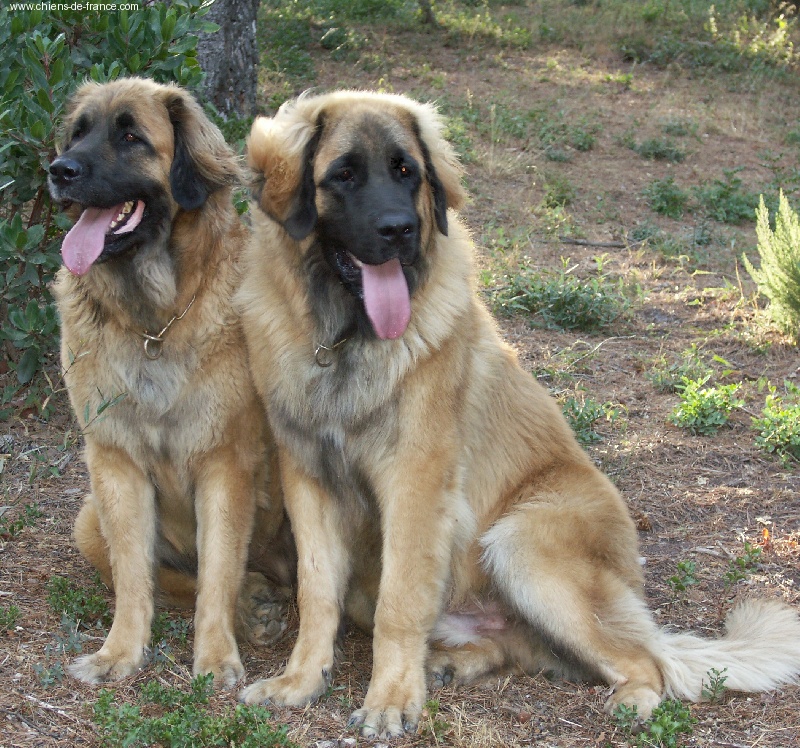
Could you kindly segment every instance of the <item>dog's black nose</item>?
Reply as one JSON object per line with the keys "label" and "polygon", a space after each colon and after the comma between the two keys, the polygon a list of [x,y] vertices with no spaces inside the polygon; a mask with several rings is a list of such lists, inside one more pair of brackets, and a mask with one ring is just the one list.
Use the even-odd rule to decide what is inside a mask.
{"label": "dog's black nose", "polygon": [[376,229],[379,236],[387,242],[393,242],[411,238],[417,230],[417,221],[416,217],[405,212],[384,214],[379,221]]}
{"label": "dog's black nose", "polygon": [[84,175],[84,168],[82,164],[73,159],[61,157],[52,162],[49,168],[49,172],[52,178],[56,183],[63,184],[68,184],[78,179]]}

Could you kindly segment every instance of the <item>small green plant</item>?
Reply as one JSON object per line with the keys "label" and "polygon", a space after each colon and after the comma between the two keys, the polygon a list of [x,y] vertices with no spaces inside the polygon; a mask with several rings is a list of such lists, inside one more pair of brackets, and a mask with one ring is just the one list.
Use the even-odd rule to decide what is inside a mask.
{"label": "small green plant", "polygon": [[723,674],[727,671],[727,667],[720,670],[712,667],[707,674],[709,678],[708,685],[704,681],[701,688],[701,697],[705,700],[711,703],[718,703],[727,689],[726,682],[729,677]]}
{"label": "small green plant", "polygon": [[660,214],[676,219],[681,218],[686,210],[689,202],[689,194],[683,190],[675,183],[674,178],[671,176],[661,180],[655,180],[648,185],[643,194],[651,209]]}
{"label": "small green plant", "polygon": [[507,283],[495,294],[495,305],[497,310],[508,315],[518,314],[535,315],[541,318],[547,326],[588,331],[603,329],[628,313],[632,306],[622,279],[614,281],[602,273],[589,278],[580,278],[574,274],[568,258],[562,260],[562,267],[559,273],[536,273],[525,267],[511,277],[506,277]]}
{"label": "small green plant", "polygon": [[262,707],[249,707],[239,704],[220,713],[212,713],[207,706],[213,690],[213,675],[195,677],[188,692],[152,680],[144,686],[138,704],[115,704],[115,692],[103,689],[94,707],[94,722],[98,727],[101,745],[111,748],[122,746],[137,748],[153,745],[160,745],[166,748],[193,748],[197,746],[235,746],[239,748],[270,748],[276,746],[293,747],[286,735],[286,727],[272,725],[270,713]]}
{"label": "small green plant", "polygon": [[764,295],[770,300],[768,311],[772,319],[781,331],[793,337],[796,341],[800,339],[800,219],[781,190],[774,231],[770,227],[769,212],[761,196],[757,212],[756,232],[758,239],[758,250],[761,261],[760,269],[754,268],[747,257],[743,256],[745,267]]}
{"label": "small green plant", "polygon": [[676,137],[684,137],[697,134],[698,126],[696,122],[686,119],[676,118],[674,119],[669,119],[662,123],[661,128],[666,135]]}
{"label": "small green plant", "polygon": [[744,554],[735,558],[730,561],[729,568],[723,576],[726,590],[730,588],[737,582],[746,579],[748,575],[760,561],[761,557],[762,549],[747,542],[744,543]]}
{"label": "small green plant", "polygon": [[439,700],[431,699],[426,703],[422,713],[422,719],[420,725],[420,731],[422,735],[432,737],[437,746],[450,727],[448,722],[439,718],[440,706]]}
{"label": "small green plant", "polygon": [[769,453],[777,456],[787,466],[791,461],[800,462],[800,387],[786,380],[785,384],[786,396],[779,396],[775,387],[771,386],[760,418],[752,417],[752,427],[759,432],[755,440],[757,446]]}
{"label": "small green plant", "polygon": [[677,573],[668,579],[668,583],[672,589],[674,595],[676,598],[679,593],[686,592],[692,586],[696,585],[700,582],[696,576],[696,562],[691,560],[682,561],[677,564]]}
{"label": "small green plant", "polygon": [[713,387],[704,387],[710,377],[706,376],[699,380],[693,380],[683,376],[682,384],[678,386],[681,402],[673,411],[669,419],[673,424],[686,429],[694,435],[711,435],[728,422],[732,410],[743,405],[744,401],[735,397],[739,384],[720,385]]}
{"label": "small green plant", "polygon": [[49,688],[55,685],[61,684],[65,677],[63,665],[59,662],[45,664],[39,663],[33,663],[33,670],[40,684],[44,688]]}
{"label": "small green plant", "polygon": [[573,430],[578,441],[583,445],[587,445],[601,441],[603,437],[593,429],[596,422],[603,418],[610,421],[615,419],[618,415],[617,409],[610,403],[600,403],[588,397],[581,400],[570,395],[564,402],[562,406],[562,412]]}
{"label": "small green plant", "polygon": [[96,625],[111,625],[111,616],[108,605],[104,597],[104,586],[96,574],[90,586],[83,588],[76,585],[67,578],[55,576],[50,579],[47,584],[47,599],[54,613],[58,615],[64,615],[71,620],[76,621],[85,627]]}
{"label": "small green plant", "polygon": [[186,645],[190,628],[190,623],[187,619],[179,618],[172,618],[167,612],[159,612],[154,617],[151,627],[151,652],[150,661],[151,665],[156,672],[162,672],[169,669],[175,664],[177,657],[174,650],[175,645],[182,646]]}
{"label": "small green plant", "polygon": [[699,186],[694,189],[695,197],[702,211],[709,217],[719,222],[737,224],[746,221],[751,221],[755,218],[759,200],[758,195],[744,191],[742,181],[737,175],[741,168],[724,170],[724,179],[716,179],[711,182]]}
{"label": "small green plant", "polygon": [[566,207],[572,203],[575,198],[575,189],[566,177],[559,175],[551,174],[546,178],[545,185],[545,195],[543,199],[543,204],[548,208]]}
{"label": "small green plant", "polygon": [[678,748],[681,744],[681,735],[692,735],[693,727],[697,720],[691,715],[690,709],[677,700],[665,700],[654,709],[649,721],[639,725],[636,707],[619,706],[613,711],[613,716],[619,728],[627,735],[629,743],[637,748]]}
{"label": "small green plant", "polygon": [[670,163],[681,163],[685,158],[686,154],[675,142],[668,138],[651,138],[633,146],[633,150],[643,158],[650,160],[655,160],[666,161]]}
{"label": "small green plant", "polygon": [[20,614],[20,609],[15,605],[12,604],[7,607],[0,607],[0,632],[5,631],[11,631],[15,626]]}
{"label": "small green plant", "polygon": [[7,539],[12,539],[17,537],[25,528],[34,526],[36,521],[42,514],[37,504],[29,504],[25,505],[21,514],[15,519],[7,519],[4,517],[0,519],[0,538]]}
{"label": "small green plant", "polygon": [[694,342],[689,348],[683,351],[678,360],[668,360],[665,355],[660,356],[654,363],[653,368],[645,374],[646,378],[652,382],[656,389],[662,392],[677,392],[685,379],[696,380],[710,377],[713,373],[713,369],[705,362],[697,346]]}

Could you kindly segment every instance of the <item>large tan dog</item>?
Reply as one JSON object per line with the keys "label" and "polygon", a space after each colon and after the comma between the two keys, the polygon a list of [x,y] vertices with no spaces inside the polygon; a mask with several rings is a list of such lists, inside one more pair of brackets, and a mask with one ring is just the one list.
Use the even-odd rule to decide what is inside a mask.
{"label": "large tan dog", "polygon": [[[109,635],[99,652],[81,657],[69,666],[72,675],[91,683],[121,678],[135,672],[145,662],[156,590],[177,604],[196,604],[194,673],[213,673],[218,683],[231,686],[244,674],[234,633],[237,603],[245,573],[252,527],[257,525],[258,541],[250,550],[251,567],[287,577],[276,539],[283,517],[280,493],[267,491],[268,438],[263,412],[249,374],[243,333],[230,299],[240,279],[239,255],[247,235],[231,202],[231,188],[241,176],[239,161],[190,95],[181,89],[140,79],[126,79],[104,85],[85,84],[72,99],[63,129],[63,140],[49,173],[51,195],[78,219],[61,246],[64,263],[55,288],[62,324],[62,358],[69,395],[85,439],[91,488],[76,523],[75,536],[80,549],[114,588],[117,608]],[[248,578],[248,602],[271,595],[262,577]],[[259,614],[275,614],[269,604],[248,621],[253,627]]]}
{"label": "large tan dog", "polygon": [[749,602],[730,614],[727,635],[718,641],[667,633],[657,628],[645,603],[635,527],[617,490],[579,447],[553,399],[519,365],[475,295],[471,241],[453,211],[463,203],[459,165],[443,138],[434,108],[398,96],[343,92],[286,103],[274,118],[256,120],[249,141],[250,164],[263,175],[240,300],[256,381],[276,433],[286,503],[298,549],[300,631],[284,674],[252,684],[240,696],[247,702],[306,703],[324,692],[334,665],[334,641],[343,611],[374,632],[374,665],[364,705],[351,716],[365,736],[395,736],[416,724],[426,697],[425,658],[434,681],[465,680],[515,664],[532,673],[542,668],[601,679],[614,689],[607,705],[630,704],[645,719],[666,693],[697,700],[708,669],[726,669],[728,687],[755,691],[796,680],[800,666],[800,621],[795,611],[778,602]]}

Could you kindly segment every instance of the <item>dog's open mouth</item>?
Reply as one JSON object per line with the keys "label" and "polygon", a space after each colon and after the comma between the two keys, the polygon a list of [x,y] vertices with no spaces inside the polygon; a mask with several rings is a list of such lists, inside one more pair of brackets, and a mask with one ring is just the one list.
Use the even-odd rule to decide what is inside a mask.
{"label": "dog's open mouth", "polygon": [[132,200],[109,208],[88,207],[84,209],[78,220],[64,239],[62,246],[62,258],[66,267],[75,275],[84,275],[101,255],[107,245],[134,231],[141,222],[146,204],[141,200]]}
{"label": "dog's open mouth", "polygon": [[381,264],[373,265],[362,262],[350,253],[337,253],[337,263],[340,273],[347,283],[361,286],[364,306],[375,333],[382,339],[397,339],[404,333],[409,323],[411,314],[410,299],[408,284],[399,259],[395,258]]}

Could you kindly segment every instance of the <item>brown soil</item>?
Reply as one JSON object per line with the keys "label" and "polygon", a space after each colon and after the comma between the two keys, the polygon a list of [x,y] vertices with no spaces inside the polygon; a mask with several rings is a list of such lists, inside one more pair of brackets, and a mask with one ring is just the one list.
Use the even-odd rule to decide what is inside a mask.
{"label": "brown soil", "polygon": [[[452,41],[442,45],[439,33],[364,29],[382,62],[378,69],[349,60],[337,62],[317,49],[317,88],[377,87],[463,106],[471,97],[486,115],[493,100],[525,110],[546,104],[572,122],[583,116],[602,125],[592,151],[572,153],[569,163],[548,162],[540,143],[499,133],[495,141],[469,128],[474,155],[466,176],[472,199],[463,215],[478,241],[491,239],[490,222],[526,239],[514,249],[513,260],[525,254],[536,268],[558,269],[566,256],[580,273],[591,273],[596,255],[605,255],[604,272],[639,285],[643,292],[631,315],[599,335],[538,328],[521,318],[499,320],[505,336],[516,346],[523,364],[561,397],[576,395],[615,404],[621,415],[598,427],[603,439],[588,450],[621,489],[639,523],[649,599],[659,621],[708,634],[717,634],[733,599],[741,595],[776,596],[800,607],[800,473],[758,450],[749,421],[764,406],[759,377],[778,385],[800,374],[797,348],[768,328],[739,259],[743,250],[755,258],[754,223],[732,226],[709,221],[712,240],[700,259],[669,259],[649,246],[625,243],[629,230],[647,223],[684,237],[700,220],[690,213],[679,221],[658,217],[641,195],[650,180],[671,175],[685,188],[722,176],[724,169],[743,168],[739,175],[749,190],[766,190],[774,176],[765,164],[764,152],[782,153],[785,167],[797,169],[797,150],[783,139],[800,112],[796,87],[776,79],[759,86],[746,76],[690,75],[683,70],[636,66],[630,84],[618,80],[632,68],[610,53],[590,58],[574,51],[538,46],[524,52]],[[67,678],[45,688],[35,668],[69,660],[48,652],[60,624],[47,602],[46,583],[56,574],[82,584],[92,573],[70,541],[71,525],[88,483],[73,422],[62,394],[48,423],[24,412],[2,425],[2,477],[6,517],[16,517],[22,505],[37,502],[43,516],[15,537],[0,538],[0,607],[19,606],[17,628],[0,636],[0,747],[99,745],[91,710],[98,690]],[[398,745],[511,746],[626,746],[630,741],[602,711],[604,689],[515,675],[469,688],[449,688],[437,694],[440,714]],[[800,744],[800,687],[760,695],[725,693],[719,702],[690,707],[697,723],[684,745],[732,748],[786,748]],[[694,344],[721,382],[741,382],[745,404],[715,436],[693,436],[667,422],[678,396],[657,391],[648,376],[662,356],[674,363]],[[371,647],[366,636],[350,631],[343,641],[342,658],[331,695],[307,709],[275,709],[297,744],[347,745],[356,735],[345,725],[350,712],[363,698],[370,673]],[[639,141],[661,135],[661,124],[672,117],[695,123],[695,135],[677,139],[688,155],[678,165],[645,160],[619,142],[627,130]],[[242,646],[248,679],[278,673],[287,660],[297,628],[294,610],[286,637],[269,651]],[[570,221],[550,233],[542,228],[551,217],[541,205],[547,180],[555,175],[573,186],[576,198],[566,208]],[[154,676],[177,686],[190,680],[191,638],[174,667],[156,676],[151,669],[118,685],[118,700],[134,702],[142,683]],[[732,559],[743,554],[745,540],[762,548],[761,562],[745,579],[726,589],[723,578]],[[683,560],[695,560],[699,583],[676,598],[667,582]],[[499,253],[479,247],[480,264],[490,275],[498,272]],[[211,710],[232,705],[235,696],[225,693],[212,699]],[[591,243],[587,246],[561,241],[566,233]]]}

